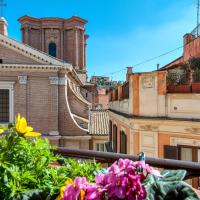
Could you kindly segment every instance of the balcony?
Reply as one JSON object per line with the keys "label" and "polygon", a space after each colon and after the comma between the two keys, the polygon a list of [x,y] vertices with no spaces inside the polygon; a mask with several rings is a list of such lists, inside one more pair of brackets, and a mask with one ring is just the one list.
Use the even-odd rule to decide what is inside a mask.
{"label": "balcony", "polygon": [[179,68],[172,69],[168,71],[167,80],[168,85],[167,87],[168,93],[200,93],[200,58],[191,58],[188,62],[178,67]]}

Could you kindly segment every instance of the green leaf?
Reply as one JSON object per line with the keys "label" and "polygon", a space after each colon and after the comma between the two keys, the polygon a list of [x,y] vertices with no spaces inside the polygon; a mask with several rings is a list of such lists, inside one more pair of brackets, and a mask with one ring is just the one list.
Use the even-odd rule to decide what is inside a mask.
{"label": "green leaf", "polygon": [[162,177],[163,175],[163,180],[166,181],[182,181],[184,178],[186,174],[186,170],[163,170],[161,173]]}

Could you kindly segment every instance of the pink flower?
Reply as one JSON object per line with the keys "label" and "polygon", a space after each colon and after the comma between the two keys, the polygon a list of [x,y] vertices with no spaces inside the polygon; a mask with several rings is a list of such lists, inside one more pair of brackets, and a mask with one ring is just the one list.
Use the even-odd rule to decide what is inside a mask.
{"label": "pink flower", "polygon": [[128,180],[126,176],[118,176],[116,175],[113,179],[111,183],[106,186],[105,189],[107,190],[109,198],[110,197],[119,197],[117,198],[121,199],[125,198],[127,186]]}
{"label": "pink flower", "polygon": [[80,194],[81,194],[85,191],[87,182],[85,177],[76,177],[73,183],[74,184],[67,185],[64,193],[64,197],[63,200],[77,200]]}
{"label": "pink flower", "polygon": [[95,200],[93,199],[97,200],[101,200],[102,198],[103,192],[106,190],[102,188],[96,184],[88,184],[87,187],[85,198],[85,200]]}
{"label": "pink flower", "polygon": [[132,161],[128,159],[119,159],[119,160],[112,164],[108,170],[108,172],[113,172],[111,173],[118,174],[120,172],[121,172],[130,167],[134,168],[133,167],[133,161]]}
{"label": "pink flower", "polygon": [[128,200],[141,200],[146,198],[146,192],[144,187],[142,186],[141,177],[140,175],[129,175],[129,184],[128,184],[129,186],[126,194],[128,198]]}

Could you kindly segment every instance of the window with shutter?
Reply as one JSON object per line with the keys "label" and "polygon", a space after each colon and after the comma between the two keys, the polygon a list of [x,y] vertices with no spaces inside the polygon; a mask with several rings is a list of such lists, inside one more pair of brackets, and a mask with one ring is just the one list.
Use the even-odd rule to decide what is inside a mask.
{"label": "window with shutter", "polygon": [[116,152],[117,152],[117,126],[115,125],[113,125],[113,151]]}
{"label": "window with shutter", "polygon": [[9,90],[7,89],[0,89],[0,122],[9,122]]}
{"label": "window with shutter", "polygon": [[176,146],[164,145],[164,158],[169,159],[174,159],[178,160],[179,158],[178,151],[178,147]]}
{"label": "window with shutter", "polygon": [[109,141],[112,141],[112,121],[110,119],[109,124]]}
{"label": "window with shutter", "polygon": [[120,153],[126,154],[127,152],[127,137],[124,131],[121,131],[120,134]]}

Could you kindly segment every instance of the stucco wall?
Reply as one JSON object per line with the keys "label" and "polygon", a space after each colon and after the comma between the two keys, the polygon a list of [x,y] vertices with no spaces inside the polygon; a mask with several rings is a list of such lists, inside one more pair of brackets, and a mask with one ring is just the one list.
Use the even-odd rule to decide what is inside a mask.
{"label": "stucco wall", "polygon": [[131,112],[129,103],[129,99],[124,99],[126,100],[117,101],[113,101],[109,103],[109,108],[110,108],[117,111],[124,113],[129,113]]}
{"label": "stucco wall", "polygon": [[167,116],[170,117],[185,118],[196,119],[200,119],[200,94],[195,94],[189,93],[191,94],[168,94],[167,97]]}

